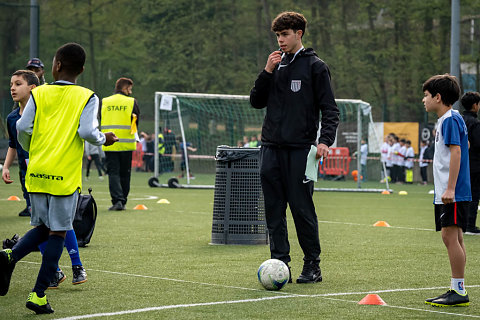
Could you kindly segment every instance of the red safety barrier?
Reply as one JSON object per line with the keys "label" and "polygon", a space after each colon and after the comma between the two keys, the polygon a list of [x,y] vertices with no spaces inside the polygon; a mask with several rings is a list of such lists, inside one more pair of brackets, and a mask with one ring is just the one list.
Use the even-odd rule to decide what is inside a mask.
{"label": "red safety barrier", "polygon": [[136,150],[132,152],[132,168],[143,168],[144,164],[143,161],[143,157],[142,144],[138,142],[137,142],[136,146]]}
{"label": "red safety barrier", "polygon": [[323,161],[323,165],[318,168],[321,174],[325,175],[340,176],[344,176],[348,175],[349,171],[349,167],[351,160],[349,153],[349,149],[345,147],[339,147],[335,148],[330,148],[329,152],[329,156]]}

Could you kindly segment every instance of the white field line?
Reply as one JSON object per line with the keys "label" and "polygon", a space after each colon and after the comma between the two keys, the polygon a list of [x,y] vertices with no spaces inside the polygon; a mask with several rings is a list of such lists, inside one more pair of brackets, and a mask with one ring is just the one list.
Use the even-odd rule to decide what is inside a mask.
{"label": "white field line", "polygon": [[[407,310],[424,312],[433,313],[443,314],[462,317],[476,318],[480,318],[480,315],[476,315],[462,314],[450,312],[442,311],[435,310],[436,307],[430,307],[433,309],[425,309],[408,307],[400,306],[396,306],[387,304],[387,305],[380,306],[378,307],[383,307],[400,309]],[[323,299],[346,302],[354,303],[358,303],[357,301],[347,300],[343,299],[333,298],[324,297]]]}
{"label": "white field line", "polygon": [[[72,320],[93,318],[109,316],[118,316],[128,314],[132,314],[145,312],[158,311],[169,309],[187,308],[203,306],[208,306],[230,304],[246,303],[292,298],[316,298],[316,297],[329,300],[354,303],[359,303],[357,301],[326,297],[331,294],[317,295],[303,295],[293,294],[289,295],[266,297],[252,299],[232,300],[209,302],[200,303],[184,304],[168,305],[128,310],[114,312],[90,314],[60,318],[56,320]],[[434,313],[444,314],[463,317],[480,318],[480,316],[474,315],[469,315],[440,311],[425,309],[407,307],[401,306],[385,305],[381,307],[387,307],[414,311]],[[413,289],[400,289],[404,291],[409,290],[421,290],[423,289],[430,290],[433,288],[419,288]],[[381,290],[381,292],[396,292],[392,289],[390,290]],[[331,295],[344,295],[341,293],[334,293]],[[358,293],[347,293],[350,294],[360,294]]]}
{"label": "white field line", "polygon": [[[352,292],[343,292],[307,295],[299,294],[295,294],[279,291],[268,291],[261,289],[249,288],[234,286],[223,285],[194,281],[152,276],[102,270],[94,269],[86,269],[92,271],[118,275],[153,279],[210,286],[222,287],[226,288],[273,293],[280,294],[275,296],[252,299],[232,300],[211,302],[187,304],[168,305],[162,306],[137,309],[106,313],[101,313],[75,316],[58,319],[61,320],[71,320],[120,315],[179,308],[187,308],[191,307],[243,303],[254,302],[287,298],[320,298],[339,301],[358,303],[358,301],[349,300],[334,298],[330,298],[336,296],[361,295],[375,293],[385,293],[415,291],[423,291],[440,290],[448,287],[405,288]],[[480,316],[460,314],[433,310],[414,308],[399,306],[386,305],[385,307],[395,308],[416,311],[436,313],[467,317],[480,318]],[[41,263],[26,261],[19,261],[24,263],[38,265]],[[468,288],[478,288],[480,285],[469,285]]]}
{"label": "white field line", "polygon": [[255,302],[269,300],[273,300],[285,298],[290,298],[297,297],[294,295],[286,295],[282,296],[279,296],[251,299],[235,300],[221,301],[201,303],[171,305],[145,308],[139,309],[127,310],[115,312],[91,314],[61,318],[57,318],[57,320],[72,320],[92,318],[98,317],[113,316],[129,314],[170,309],[183,308],[218,305],[227,304],[235,304],[242,303]]}
{"label": "white field line", "polygon": [[[359,295],[375,293],[375,294],[384,293],[396,292],[415,291],[440,290],[448,288],[443,286],[439,287],[410,288],[387,289],[381,290],[376,290],[353,292],[345,292],[331,293],[307,295],[296,294],[283,291],[269,291],[262,289],[233,286],[187,280],[178,279],[163,277],[144,275],[104,270],[86,268],[86,270],[91,271],[104,273],[132,277],[152,279],[175,282],[201,285],[206,286],[221,287],[225,288],[272,293],[282,295],[292,295],[300,297],[327,297],[336,296],[355,295]],[[27,261],[20,261],[18,262],[29,264],[39,265],[42,263]],[[467,288],[475,288],[480,287],[480,285],[467,285]],[[63,268],[67,268],[67,266],[59,266]]]}
{"label": "white field line", "polygon": [[[249,288],[234,286],[224,285],[211,283],[199,282],[195,281],[178,279],[163,277],[144,275],[128,273],[94,269],[88,268],[84,268],[88,271],[92,271],[110,274],[126,276],[132,277],[152,279],[167,281],[183,283],[187,283],[200,285],[207,286],[220,287],[234,289],[263,292],[279,293],[284,295],[288,295],[289,293],[278,291],[267,291],[263,289]],[[27,261],[20,261],[18,262],[30,264],[39,265],[42,263],[37,262]],[[68,266],[59,266],[63,268],[68,268]]]}

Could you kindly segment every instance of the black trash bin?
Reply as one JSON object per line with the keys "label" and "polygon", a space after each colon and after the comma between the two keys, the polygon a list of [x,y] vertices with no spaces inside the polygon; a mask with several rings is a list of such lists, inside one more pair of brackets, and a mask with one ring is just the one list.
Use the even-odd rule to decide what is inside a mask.
{"label": "black trash bin", "polygon": [[212,244],[268,244],[268,231],[266,226],[263,194],[260,182],[260,148],[236,148],[225,146],[218,146],[216,157],[216,172],[214,198],[212,232]]}

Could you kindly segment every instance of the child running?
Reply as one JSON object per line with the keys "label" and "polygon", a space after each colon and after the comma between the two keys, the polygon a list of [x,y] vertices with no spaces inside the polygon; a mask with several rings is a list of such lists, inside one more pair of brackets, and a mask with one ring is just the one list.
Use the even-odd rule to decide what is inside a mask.
{"label": "child running", "polygon": [[0,295],[7,295],[12,274],[16,263],[35,249],[40,243],[47,241],[36,283],[26,302],[26,307],[38,314],[54,313],[46,298],[45,291],[54,277],[64,244],[66,231],[73,229],[73,220],[79,193],[82,186],[82,163],[84,139],[95,145],[110,145],[119,139],[111,132],[103,133],[99,132],[97,119],[99,100],[92,90],[75,85],[78,76],[83,72],[86,55],[83,47],[75,43],[68,43],[58,49],[53,60],[52,73],[55,83],[41,86],[33,90],[21,118],[17,123],[18,139],[22,147],[29,152],[30,158],[26,178],[26,186],[29,193],[32,206],[31,224],[33,228],[25,234],[13,248],[0,251]]}

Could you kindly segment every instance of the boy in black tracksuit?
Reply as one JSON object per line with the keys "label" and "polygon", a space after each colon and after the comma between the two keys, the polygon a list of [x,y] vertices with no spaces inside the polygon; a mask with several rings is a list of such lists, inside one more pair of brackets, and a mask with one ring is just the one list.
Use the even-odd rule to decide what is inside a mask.
{"label": "boy in black tracksuit", "polygon": [[480,122],[477,116],[477,114],[480,108],[480,94],[477,92],[466,92],[461,99],[462,104],[465,109],[463,117],[467,127],[469,146],[470,176],[472,199],[469,210],[466,230],[466,234],[480,235],[480,230],[476,225],[478,205],[479,205],[480,191]]}
{"label": "boy in black tracksuit", "polygon": [[[268,58],[265,69],[260,74],[250,95],[251,106],[258,109],[268,107],[262,130],[261,166],[260,173],[265,202],[267,227],[269,231],[271,258],[282,260],[287,264],[291,261],[286,220],[286,210],[288,202],[292,213],[300,245],[304,253],[304,268],[296,283],[307,283],[323,281],[319,265],[320,245],[318,231],[318,222],[313,201],[313,182],[305,179],[306,161],[311,145],[317,145],[317,159],[328,155],[329,146],[334,142],[339,119],[339,113],[330,84],[330,73],[327,65],[319,59],[313,49],[303,49],[302,40],[306,25],[306,20],[303,15],[293,12],[285,12],[278,15],[272,23],[272,29],[276,34],[281,51],[274,51]],[[320,110],[322,113],[320,137],[317,142]]]}

